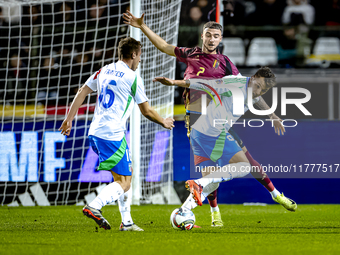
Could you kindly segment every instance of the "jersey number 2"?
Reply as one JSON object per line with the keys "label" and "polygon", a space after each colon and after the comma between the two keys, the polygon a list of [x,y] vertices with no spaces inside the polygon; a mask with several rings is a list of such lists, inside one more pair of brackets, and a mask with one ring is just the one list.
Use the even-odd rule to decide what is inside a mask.
{"label": "jersey number 2", "polygon": [[115,96],[114,92],[110,89],[109,90],[108,85],[112,85],[115,86],[117,85],[115,81],[113,80],[104,80],[103,83],[102,89],[99,98],[99,103],[101,103],[102,104],[104,108],[108,109],[109,108],[113,105],[115,97]]}
{"label": "jersey number 2", "polygon": [[205,68],[204,67],[200,67],[200,71],[197,72],[197,76],[200,76],[198,75],[205,72]]}

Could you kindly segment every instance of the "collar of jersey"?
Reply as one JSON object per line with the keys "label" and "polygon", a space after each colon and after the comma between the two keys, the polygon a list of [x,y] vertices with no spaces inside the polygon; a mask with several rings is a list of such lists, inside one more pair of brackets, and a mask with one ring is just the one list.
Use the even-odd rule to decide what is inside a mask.
{"label": "collar of jersey", "polygon": [[126,66],[128,68],[132,70],[126,63],[121,60],[117,61],[119,62],[123,62],[121,63]]}

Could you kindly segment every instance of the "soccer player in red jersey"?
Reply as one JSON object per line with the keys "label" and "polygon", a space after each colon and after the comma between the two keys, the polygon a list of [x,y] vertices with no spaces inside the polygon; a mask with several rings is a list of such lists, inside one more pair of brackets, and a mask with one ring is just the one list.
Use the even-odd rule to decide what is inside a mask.
{"label": "soccer player in red jersey", "polygon": [[[184,62],[187,66],[184,76],[185,80],[192,78],[213,79],[218,79],[228,75],[238,75],[239,71],[227,56],[222,55],[218,50],[218,46],[222,39],[222,27],[219,23],[213,22],[209,22],[204,25],[201,37],[203,42],[202,47],[186,48],[177,47],[169,44],[149,28],[144,22],[144,14],[139,18],[136,17],[129,11],[123,14],[124,23],[140,29],[159,50],[168,55],[176,57],[180,62]],[[253,176],[271,193],[273,200],[281,204],[287,209],[291,206],[289,200],[275,188],[268,176],[264,173],[260,164],[254,160],[235,131],[231,129],[230,132],[243,150],[248,160],[252,166],[257,166],[261,171],[252,172]],[[186,119],[186,125],[188,129],[188,138],[190,134],[190,127],[200,115],[201,109],[201,98],[202,92],[190,92],[186,91],[184,94],[187,114]],[[208,197],[211,208],[212,222],[212,226],[223,226],[223,224],[217,203],[216,191]],[[273,121],[275,130],[278,135],[282,134],[286,131],[281,123],[280,118],[274,114],[269,115],[270,119],[280,121]],[[262,110],[270,109],[261,96],[255,104]]]}

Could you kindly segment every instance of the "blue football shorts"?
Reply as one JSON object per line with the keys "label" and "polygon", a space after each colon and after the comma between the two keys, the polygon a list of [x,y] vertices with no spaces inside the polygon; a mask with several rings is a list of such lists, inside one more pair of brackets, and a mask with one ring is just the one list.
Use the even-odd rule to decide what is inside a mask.
{"label": "blue football shorts", "polygon": [[111,141],[99,138],[95,136],[90,135],[89,138],[90,145],[95,153],[99,156],[99,165],[98,170],[106,170],[110,171],[111,170],[117,174],[125,176],[132,176],[131,167],[131,161],[129,153],[129,149],[125,137],[120,141]]}
{"label": "blue football shorts", "polygon": [[195,165],[206,166],[223,166],[227,165],[232,157],[237,153],[242,150],[238,144],[232,136],[227,132],[222,132],[219,136],[215,137],[208,136],[192,128],[190,137],[190,141],[194,156],[195,161]]}

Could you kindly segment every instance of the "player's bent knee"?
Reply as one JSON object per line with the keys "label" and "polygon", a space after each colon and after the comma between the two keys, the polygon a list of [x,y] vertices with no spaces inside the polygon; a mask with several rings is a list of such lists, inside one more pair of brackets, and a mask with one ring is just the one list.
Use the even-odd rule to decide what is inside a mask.
{"label": "player's bent knee", "polygon": [[251,167],[250,163],[246,162],[240,162],[238,163],[240,167],[240,177],[243,177],[247,175],[251,172]]}
{"label": "player's bent knee", "polygon": [[116,181],[116,183],[118,183],[124,191],[124,193],[128,191],[130,188],[130,183],[129,183],[122,181]]}
{"label": "player's bent knee", "polygon": [[130,189],[131,183],[130,181],[124,178],[123,178],[118,181],[116,182],[119,183],[124,191],[125,192],[126,192]]}
{"label": "player's bent knee", "polygon": [[230,170],[230,174],[232,177],[232,179],[237,178],[241,178],[249,174],[251,170],[251,165],[249,163],[243,162],[239,162],[231,165]]}
{"label": "player's bent knee", "polygon": [[123,188],[125,193],[126,192],[131,188],[131,183],[127,183],[125,186],[125,188]]}
{"label": "player's bent knee", "polygon": [[249,163],[248,159],[246,157],[244,152],[242,151],[240,151],[236,153],[229,161],[230,164],[234,163],[238,163],[240,162],[245,163]]}
{"label": "player's bent knee", "polygon": [[130,188],[130,186],[126,187],[128,186],[125,186],[123,189],[125,194]]}
{"label": "player's bent knee", "polygon": [[123,182],[124,188],[123,186],[124,192],[126,192],[131,188],[131,184],[132,176],[125,176],[125,178],[123,178]]}

